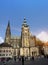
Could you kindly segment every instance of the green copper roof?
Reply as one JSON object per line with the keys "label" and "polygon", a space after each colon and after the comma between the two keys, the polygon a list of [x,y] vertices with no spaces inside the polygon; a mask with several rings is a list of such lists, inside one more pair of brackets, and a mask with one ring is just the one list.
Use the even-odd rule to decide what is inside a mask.
{"label": "green copper roof", "polygon": [[22,26],[27,27],[28,27],[27,22],[25,17],[22,25]]}

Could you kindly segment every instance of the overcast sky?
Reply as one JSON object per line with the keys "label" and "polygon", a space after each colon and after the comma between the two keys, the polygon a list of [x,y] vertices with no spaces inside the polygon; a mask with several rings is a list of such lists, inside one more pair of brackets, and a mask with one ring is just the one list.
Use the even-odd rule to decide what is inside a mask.
{"label": "overcast sky", "polygon": [[21,26],[23,22],[24,17],[26,17],[27,23],[30,27],[30,30],[33,35],[35,35],[41,32],[41,31],[45,31],[48,32],[48,0],[0,0],[0,37],[4,38],[5,36],[5,32],[8,22],[9,19],[10,21],[11,29],[12,35],[14,35],[19,36],[21,32]]}

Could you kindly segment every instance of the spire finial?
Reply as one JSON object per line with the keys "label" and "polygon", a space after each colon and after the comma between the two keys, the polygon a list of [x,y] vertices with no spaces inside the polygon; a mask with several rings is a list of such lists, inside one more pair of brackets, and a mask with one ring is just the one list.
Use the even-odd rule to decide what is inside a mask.
{"label": "spire finial", "polygon": [[26,20],[25,16],[24,19],[25,20]]}
{"label": "spire finial", "polygon": [[10,25],[10,20],[8,20],[8,28]]}

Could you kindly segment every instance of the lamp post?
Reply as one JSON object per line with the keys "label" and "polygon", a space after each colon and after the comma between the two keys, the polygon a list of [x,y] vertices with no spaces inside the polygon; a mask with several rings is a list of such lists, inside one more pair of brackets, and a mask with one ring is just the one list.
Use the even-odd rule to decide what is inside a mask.
{"label": "lamp post", "polygon": [[24,65],[24,49],[23,47],[23,51],[22,60],[22,65]]}
{"label": "lamp post", "polygon": [[16,45],[14,43],[14,59],[16,62]]}

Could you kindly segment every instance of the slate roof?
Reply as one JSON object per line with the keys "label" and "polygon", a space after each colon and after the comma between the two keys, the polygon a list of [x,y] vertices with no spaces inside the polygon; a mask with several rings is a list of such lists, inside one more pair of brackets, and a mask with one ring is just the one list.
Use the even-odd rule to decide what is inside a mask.
{"label": "slate roof", "polygon": [[2,43],[1,42],[0,47],[12,47],[10,44],[6,43]]}

